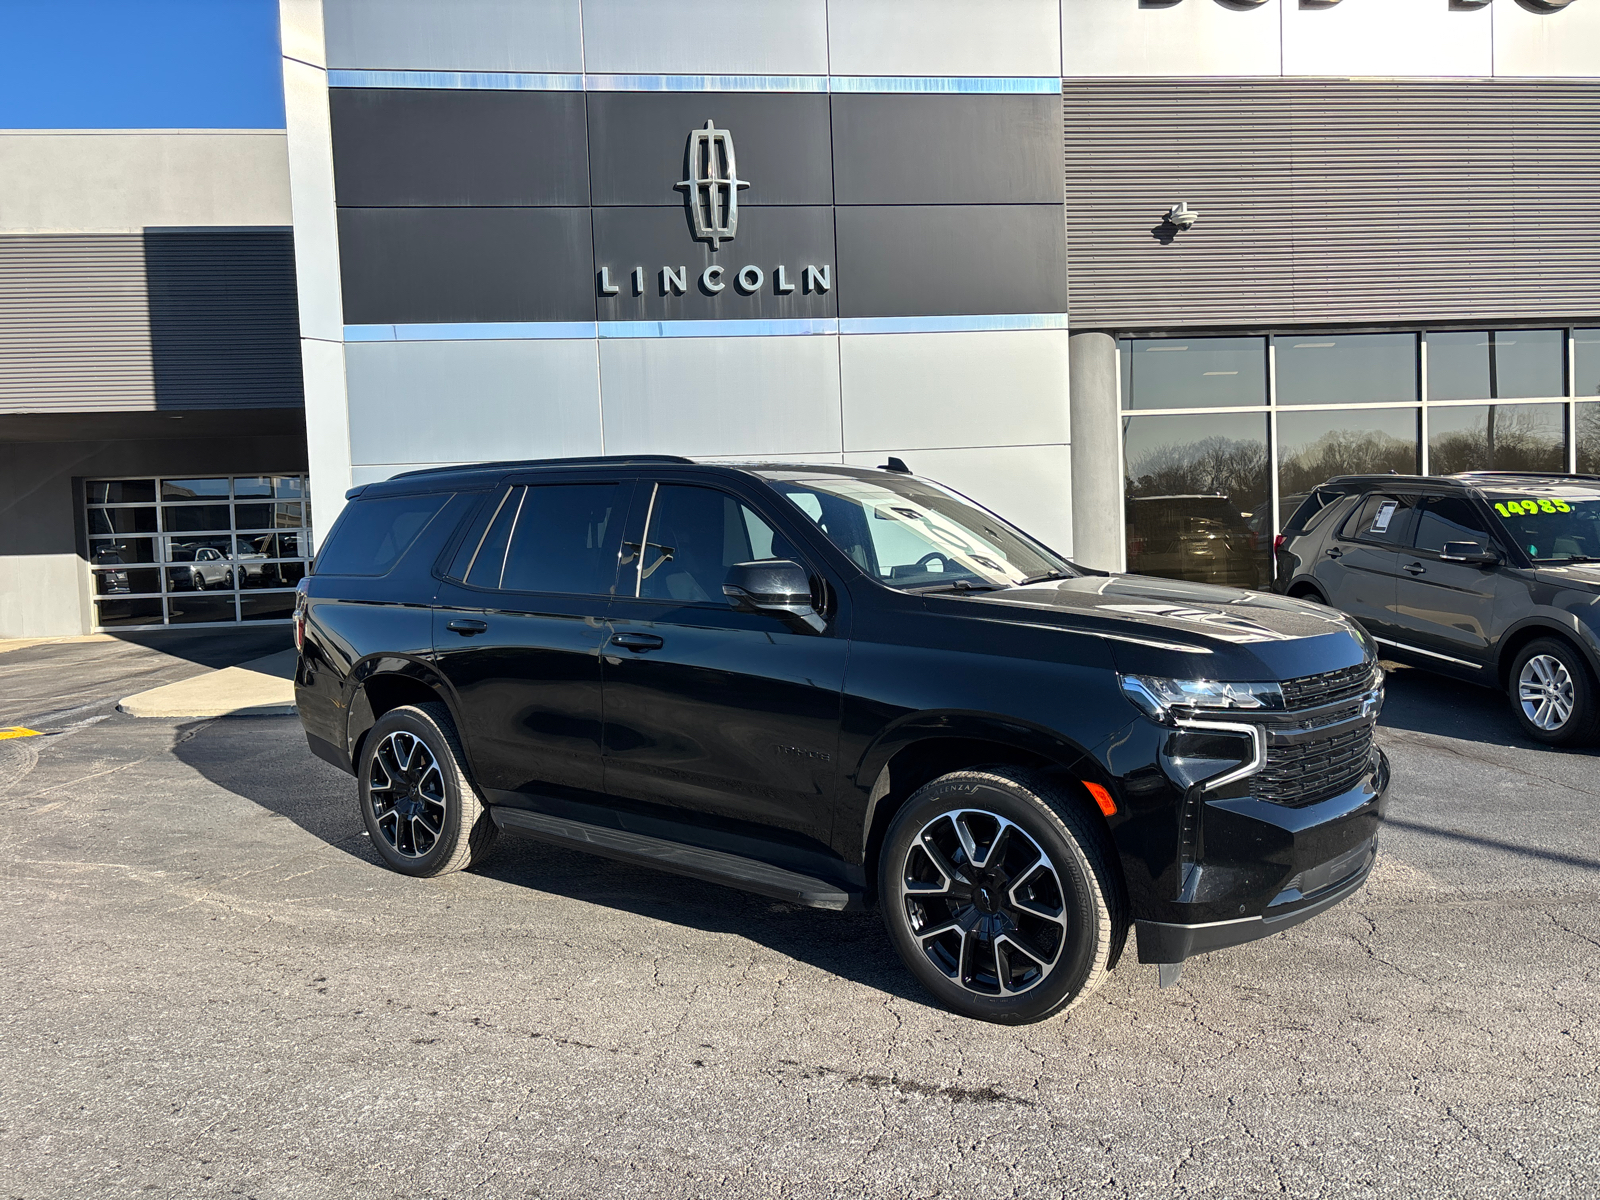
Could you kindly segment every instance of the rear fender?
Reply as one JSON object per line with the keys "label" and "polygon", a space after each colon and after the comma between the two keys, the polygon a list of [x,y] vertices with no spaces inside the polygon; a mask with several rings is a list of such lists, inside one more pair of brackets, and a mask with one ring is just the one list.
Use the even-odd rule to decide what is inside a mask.
{"label": "rear fender", "polygon": [[346,681],[345,707],[347,712],[345,746],[352,763],[357,763],[361,742],[376,722],[378,714],[368,692],[368,686],[388,680],[424,687],[449,708],[458,732],[462,728],[454,693],[443,676],[428,663],[418,658],[400,655],[375,655],[356,664]]}

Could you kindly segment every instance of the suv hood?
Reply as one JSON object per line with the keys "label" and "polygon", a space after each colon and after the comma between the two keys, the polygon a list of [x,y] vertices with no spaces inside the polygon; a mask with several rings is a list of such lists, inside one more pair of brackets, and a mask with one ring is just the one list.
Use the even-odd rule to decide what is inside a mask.
{"label": "suv hood", "polygon": [[1137,575],[1115,575],[1077,578],[974,594],[954,601],[967,616],[980,607],[985,618],[1077,630],[1107,639],[1121,671],[1218,679],[1261,680],[1289,678],[1352,666],[1372,658],[1364,635],[1343,614],[1323,606],[1255,591]]}

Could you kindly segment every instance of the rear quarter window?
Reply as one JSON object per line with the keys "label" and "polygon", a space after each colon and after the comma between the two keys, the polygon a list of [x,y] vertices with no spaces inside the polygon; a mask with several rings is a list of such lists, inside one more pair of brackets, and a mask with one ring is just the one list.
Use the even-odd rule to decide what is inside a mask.
{"label": "rear quarter window", "polygon": [[382,576],[390,571],[450,498],[450,493],[430,494],[357,500],[348,504],[315,561],[315,573],[321,575]]}

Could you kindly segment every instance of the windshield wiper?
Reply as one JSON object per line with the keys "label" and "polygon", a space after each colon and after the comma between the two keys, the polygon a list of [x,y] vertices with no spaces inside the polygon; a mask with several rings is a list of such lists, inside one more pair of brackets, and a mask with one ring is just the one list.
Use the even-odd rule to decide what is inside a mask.
{"label": "windshield wiper", "polygon": [[904,589],[911,594],[927,594],[936,592],[953,590],[962,592],[973,591],[988,591],[999,590],[1002,585],[981,582],[975,583],[965,580],[958,580],[953,582],[922,586]]}
{"label": "windshield wiper", "polygon": [[1042,582],[1072,579],[1072,575],[1059,571],[1053,570],[1021,579],[1016,586],[1025,586]]}
{"label": "windshield wiper", "polygon": [[1576,563],[1580,564],[1600,562],[1600,556],[1573,555],[1561,559],[1547,560],[1542,560],[1555,564],[1562,565]]}

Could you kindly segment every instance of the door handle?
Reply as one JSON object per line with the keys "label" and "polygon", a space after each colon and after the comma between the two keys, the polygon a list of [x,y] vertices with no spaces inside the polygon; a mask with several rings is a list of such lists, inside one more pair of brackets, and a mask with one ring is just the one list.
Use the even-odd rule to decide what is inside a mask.
{"label": "door handle", "polygon": [[1414,577],[1419,576],[1425,573],[1425,568],[1419,563],[1413,563],[1407,565],[1403,568],[1406,572]]}
{"label": "door handle", "polygon": [[620,633],[612,636],[609,642],[613,645],[623,647],[637,653],[659,648],[664,645],[664,639],[656,635],[636,633]]}
{"label": "door handle", "polygon": [[1327,549],[1325,553],[1328,558],[1335,559],[1342,557],[1343,552],[1341,548],[1335,546]]}
{"label": "door handle", "polygon": [[488,631],[488,624],[484,621],[472,619],[455,619],[447,622],[447,629],[468,637]]}

